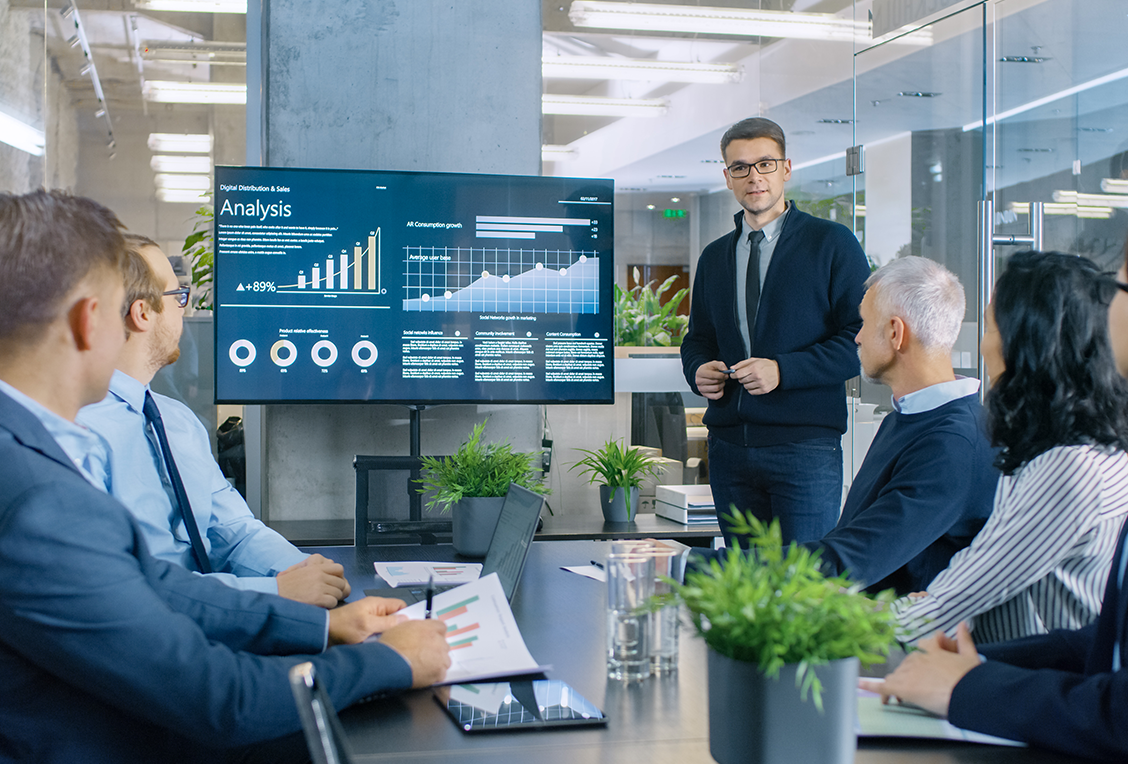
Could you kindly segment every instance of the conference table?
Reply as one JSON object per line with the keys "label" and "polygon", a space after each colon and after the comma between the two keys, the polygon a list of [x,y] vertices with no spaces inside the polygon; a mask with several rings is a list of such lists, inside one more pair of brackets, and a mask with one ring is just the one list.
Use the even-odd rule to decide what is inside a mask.
{"label": "conference table", "polygon": [[[605,651],[605,584],[561,569],[603,559],[611,544],[606,541],[534,541],[512,608],[529,651],[540,664],[550,664],[549,678],[562,680],[605,711],[609,721],[606,727],[464,735],[437,704],[431,690],[417,690],[344,709],[339,713],[357,762],[456,762],[460,764],[496,764],[508,762],[533,762],[537,764],[707,764],[713,760],[709,752],[705,646],[683,619],[678,672],[631,685],[607,679]],[[1057,764],[1078,759],[1040,750],[944,741],[861,738],[855,760],[856,764]],[[362,590],[386,586],[374,573],[373,562],[404,560],[460,560],[449,545],[413,546],[372,546],[362,552],[346,546],[307,548],[343,563],[352,588],[351,601],[364,595]]]}

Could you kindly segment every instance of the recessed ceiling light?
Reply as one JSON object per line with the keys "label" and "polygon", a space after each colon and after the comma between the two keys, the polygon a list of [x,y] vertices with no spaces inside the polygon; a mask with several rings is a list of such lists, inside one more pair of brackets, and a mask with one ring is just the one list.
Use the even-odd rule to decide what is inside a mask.
{"label": "recessed ceiling light", "polygon": [[178,174],[185,173],[210,174],[212,170],[211,158],[203,156],[155,155],[151,158],[150,166],[153,171],[159,173],[173,173]]}
{"label": "recessed ceiling light", "polygon": [[680,202],[680,198],[678,197],[672,197],[671,200],[672,203],[678,203]]}
{"label": "recessed ceiling light", "polygon": [[914,91],[901,91],[896,94],[900,97],[929,98],[933,98],[941,96],[943,94],[938,92]]}
{"label": "recessed ceiling light", "polygon": [[721,84],[739,82],[742,77],[742,70],[735,64],[725,64],[682,62],[669,62],[644,59],[615,58],[604,56],[567,56],[561,55],[542,58],[542,75],[547,78],[656,81],[693,83],[700,84]]}
{"label": "recessed ceiling light", "polygon": [[1023,63],[1040,64],[1053,59],[1048,57],[1030,56],[1004,56],[999,59],[1000,62],[1009,63]]}
{"label": "recessed ceiling light", "polygon": [[207,134],[189,134],[153,133],[149,135],[147,144],[149,149],[155,152],[184,153],[210,153],[212,146],[212,137]]}
{"label": "recessed ceiling light", "polygon": [[145,82],[142,88],[144,99],[151,102],[185,103],[246,104],[246,84],[201,82],[151,81]]}
{"label": "recessed ceiling light", "polygon": [[162,189],[193,190],[199,192],[205,192],[211,189],[211,177],[207,174],[173,174],[161,173],[154,176],[155,186]]}
{"label": "recessed ceiling light", "polygon": [[1016,149],[1017,152],[1022,153],[1053,153],[1055,149],[1049,148],[1037,148],[1025,147]]}
{"label": "recessed ceiling light", "polygon": [[1078,127],[1077,130],[1081,132],[1102,133],[1108,133],[1113,132],[1113,128],[1084,127]]}
{"label": "recessed ceiling light", "polygon": [[818,120],[818,124],[853,124],[855,120],[849,119],[844,119],[827,118]]}
{"label": "recessed ceiling light", "polygon": [[546,94],[542,96],[542,113],[560,115],[627,117],[656,117],[665,115],[669,102],[665,99],[638,99]]}
{"label": "recessed ceiling light", "polygon": [[655,209],[655,205],[653,204],[648,204],[647,207],[648,210],[653,210]]}
{"label": "recessed ceiling light", "polygon": [[207,204],[211,202],[211,198],[194,190],[161,189],[157,189],[156,194],[157,199],[162,202],[179,203]]}

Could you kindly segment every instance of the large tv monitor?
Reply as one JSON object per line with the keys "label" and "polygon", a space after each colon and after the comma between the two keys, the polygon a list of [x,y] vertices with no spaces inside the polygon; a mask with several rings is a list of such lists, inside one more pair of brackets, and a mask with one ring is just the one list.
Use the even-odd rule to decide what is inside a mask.
{"label": "large tv monitor", "polygon": [[216,397],[220,403],[342,402],[461,403],[476,402],[541,403],[549,402],[610,403],[613,399],[613,184],[612,180],[466,174],[239,167],[216,167],[214,202]]}

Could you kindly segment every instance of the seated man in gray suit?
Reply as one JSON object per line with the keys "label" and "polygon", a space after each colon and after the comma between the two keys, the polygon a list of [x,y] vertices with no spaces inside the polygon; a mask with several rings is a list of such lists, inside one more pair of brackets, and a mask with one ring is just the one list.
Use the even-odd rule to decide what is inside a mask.
{"label": "seated man in gray suit", "polygon": [[[443,677],[450,661],[442,621],[397,622],[398,601],[369,598],[330,611],[271,595],[234,589],[150,556],[137,522],[121,504],[90,484],[84,472],[88,451],[99,442],[73,420],[81,406],[103,399],[124,337],[121,264],[124,244],[115,215],[91,200],[42,191],[22,196],[0,194],[0,500],[0,758],[42,762],[217,761],[279,760],[275,745],[262,745],[301,729],[286,677],[291,666],[311,659],[339,708],[380,692],[431,684]],[[380,641],[361,641],[383,630]]]}

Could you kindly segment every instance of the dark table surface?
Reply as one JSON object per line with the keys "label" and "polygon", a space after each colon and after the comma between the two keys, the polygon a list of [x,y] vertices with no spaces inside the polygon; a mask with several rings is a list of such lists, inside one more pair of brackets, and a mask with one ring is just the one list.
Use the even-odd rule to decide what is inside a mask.
{"label": "dark table surface", "polygon": [[[691,764],[712,762],[708,746],[708,719],[704,644],[683,624],[678,672],[630,686],[606,678],[604,620],[605,584],[559,569],[564,565],[586,565],[592,559],[603,559],[610,544],[605,541],[534,541],[529,560],[511,607],[531,653],[540,663],[553,665],[549,677],[567,682],[606,712],[610,722],[606,728],[468,735],[461,733],[435,702],[430,691],[415,691],[343,710],[340,715],[358,762],[401,762],[456,761],[460,764],[497,764],[501,762],[534,762],[538,764],[577,764],[619,762],[626,764]],[[1057,764],[1077,760],[1044,751],[938,741],[861,739],[855,761],[859,764]],[[353,547],[328,547],[313,549],[344,564],[353,589],[350,600],[363,596],[363,589],[385,586],[373,572],[373,561],[457,559],[449,545],[427,546],[370,547],[367,554],[357,555]]]}

